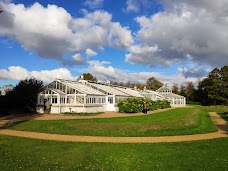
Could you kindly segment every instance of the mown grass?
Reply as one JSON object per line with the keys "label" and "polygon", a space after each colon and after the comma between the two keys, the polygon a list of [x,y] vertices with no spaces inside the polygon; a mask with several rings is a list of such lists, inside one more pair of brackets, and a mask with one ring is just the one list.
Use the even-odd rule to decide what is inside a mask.
{"label": "mown grass", "polygon": [[196,107],[204,110],[208,112],[224,113],[228,112],[228,106],[201,106],[197,105],[199,106],[194,106]]}
{"label": "mown grass", "polygon": [[224,120],[228,121],[228,106],[201,106],[197,105],[199,106],[194,106],[196,107],[204,110],[208,112],[215,112],[219,114]]}
{"label": "mown grass", "polygon": [[223,138],[211,140],[186,142],[168,143],[144,144],[125,144],[103,143],[84,143],[64,142],[40,140],[6,136],[0,135],[0,157],[1,155],[0,165],[1,171],[21,171],[60,170],[84,170],[110,170],[121,171],[136,170],[134,171],[143,170],[213,170],[228,170],[228,138]]}
{"label": "mown grass", "polygon": [[96,119],[89,119],[67,120],[49,120],[45,121],[39,120],[32,120],[20,123],[8,128],[10,129],[31,131],[58,134],[80,135],[101,136],[154,136],[177,135],[196,134],[212,132],[218,131],[210,117],[206,111],[198,108],[192,108],[181,108],[163,112],[151,115],[138,116],[132,117],[116,118]]}

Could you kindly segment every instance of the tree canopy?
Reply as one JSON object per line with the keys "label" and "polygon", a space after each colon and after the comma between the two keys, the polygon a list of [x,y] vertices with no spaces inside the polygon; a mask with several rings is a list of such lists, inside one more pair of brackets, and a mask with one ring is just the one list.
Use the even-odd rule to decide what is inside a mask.
{"label": "tree canopy", "polygon": [[21,80],[18,85],[15,86],[15,88],[4,96],[3,97],[2,95],[0,100],[2,105],[0,105],[0,108],[4,108],[2,107],[9,108],[6,110],[10,111],[23,112],[29,113],[30,112],[36,112],[37,98],[38,92],[39,94],[40,89],[43,85],[43,82],[34,78],[30,78],[30,79]]}
{"label": "tree canopy", "polygon": [[156,90],[163,86],[164,84],[156,79],[157,78],[152,77],[148,79],[146,83],[147,90],[148,89],[150,89],[155,91]]}
{"label": "tree canopy", "polygon": [[209,73],[208,77],[203,80],[199,83],[198,91],[198,95],[200,95],[200,101],[205,105],[218,105],[223,104],[228,105],[228,66],[225,66],[220,69],[216,68]]}
{"label": "tree canopy", "polygon": [[172,87],[172,92],[176,94],[179,94],[179,89],[178,84],[174,84]]}
{"label": "tree canopy", "polygon": [[92,75],[93,74],[87,73],[83,73],[82,75],[85,81],[86,80],[97,82],[97,78]]}

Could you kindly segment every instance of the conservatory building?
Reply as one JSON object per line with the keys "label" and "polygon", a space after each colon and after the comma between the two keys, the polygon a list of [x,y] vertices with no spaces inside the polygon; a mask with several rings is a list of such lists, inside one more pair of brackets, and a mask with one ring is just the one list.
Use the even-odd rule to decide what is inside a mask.
{"label": "conservatory building", "polygon": [[51,109],[50,113],[78,112],[95,112],[114,111],[118,111],[117,104],[119,100],[131,97],[144,97],[151,98],[152,100],[156,100],[169,99],[171,106],[176,105],[185,105],[185,97],[177,95],[170,92],[164,92],[162,88],[157,91],[144,90],[142,91],[134,89],[123,87],[114,86],[109,84],[101,83],[90,82],[85,80],[73,81],[66,80],[60,79],[56,79],[56,80],[44,87],[43,91],[38,94],[37,109],[37,113],[44,113],[45,100],[51,102]]}
{"label": "conservatory building", "polygon": [[166,86],[164,86],[160,88],[156,91],[166,99],[169,100],[171,106],[176,107],[182,107],[186,106],[186,100],[184,96],[182,96],[172,93],[172,90]]}

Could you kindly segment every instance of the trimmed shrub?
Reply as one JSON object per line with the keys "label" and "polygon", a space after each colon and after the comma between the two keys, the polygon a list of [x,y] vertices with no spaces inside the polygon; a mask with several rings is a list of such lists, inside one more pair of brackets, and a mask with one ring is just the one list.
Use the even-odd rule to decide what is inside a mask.
{"label": "trimmed shrub", "polygon": [[126,113],[137,113],[142,112],[143,108],[143,103],[146,102],[149,110],[154,110],[168,108],[170,107],[170,102],[169,102],[166,100],[162,100],[154,101],[148,98],[128,98],[121,100],[118,102],[119,112]]}

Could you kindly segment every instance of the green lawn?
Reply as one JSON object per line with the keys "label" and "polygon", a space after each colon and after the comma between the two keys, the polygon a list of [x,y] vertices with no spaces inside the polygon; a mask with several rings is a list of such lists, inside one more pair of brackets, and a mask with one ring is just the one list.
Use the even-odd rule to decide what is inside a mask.
{"label": "green lawn", "polygon": [[103,143],[85,143],[63,142],[39,140],[6,136],[0,136],[0,157],[1,155],[0,165],[1,171],[17,171],[64,170],[116,170],[114,171],[149,170],[209,170],[216,171],[228,170],[228,138],[223,138],[211,140],[173,143],[140,144],[125,144]]}
{"label": "green lawn", "polygon": [[217,131],[217,129],[213,123],[210,117],[206,111],[200,108],[196,107],[190,108],[180,108],[151,115],[147,115],[131,117],[118,118],[96,119],[65,120],[52,120],[46,121],[36,120],[32,120],[16,124],[8,129],[23,130],[49,133],[62,134],[80,135],[103,136],[155,136],[174,135],[195,134],[213,132]]}
{"label": "green lawn", "polygon": [[228,112],[228,106],[195,106],[206,111],[211,112],[223,113]]}
{"label": "green lawn", "polygon": [[228,106],[196,106],[199,108],[204,110],[208,112],[217,112],[224,120],[228,121],[228,114],[227,116],[228,112]]}

